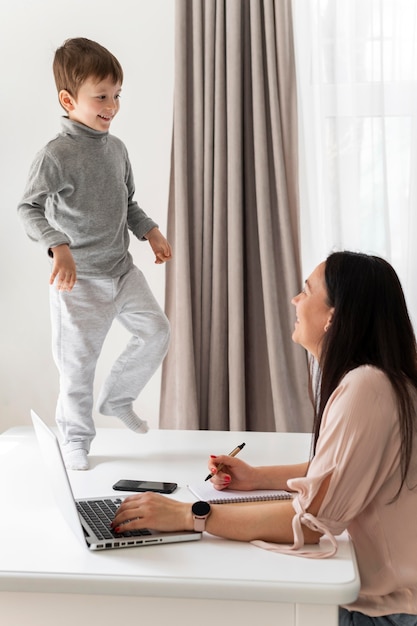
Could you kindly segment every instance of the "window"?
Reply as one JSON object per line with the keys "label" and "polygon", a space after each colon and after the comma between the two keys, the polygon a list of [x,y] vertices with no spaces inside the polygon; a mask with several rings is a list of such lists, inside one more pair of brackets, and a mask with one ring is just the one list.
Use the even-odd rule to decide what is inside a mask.
{"label": "window", "polygon": [[417,3],[413,0],[293,0],[294,27],[296,48],[300,142],[300,197],[303,264],[306,273],[333,249],[351,249],[381,255],[392,263],[400,276],[414,322],[417,323],[417,298],[413,283],[417,269],[417,216],[415,178],[417,137],[416,133],[417,111]]}

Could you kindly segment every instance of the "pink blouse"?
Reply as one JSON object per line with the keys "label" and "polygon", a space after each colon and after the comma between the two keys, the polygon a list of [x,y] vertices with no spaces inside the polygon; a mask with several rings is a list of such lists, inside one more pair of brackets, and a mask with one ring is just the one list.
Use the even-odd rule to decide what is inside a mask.
{"label": "pink blouse", "polygon": [[[288,486],[297,492],[293,502],[296,513],[293,523],[295,545],[287,547],[259,542],[253,542],[263,548],[313,557],[324,557],[333,555],[337,547],[334,537],[347,529],[355,546],[361,581],[361,590],[357,600],[346,607],[373,616],[401,613],[417,614],[417,436],[407,482],[396,501],[390,504],[400,485],[400,435],[396,397],[389,381],[383,372],[371,366],[362,366],[346,374],[328,401],[323,418],[315,456],[308,469],[306,477],[289,480]],[[302,550],[303,539],[301,523],[325,534],[332,540],[334,548],[331,552],[312,553],[307,546]],[[317,493],[322,481],[331,473],[328,489],[316,518],[306,511]]]}

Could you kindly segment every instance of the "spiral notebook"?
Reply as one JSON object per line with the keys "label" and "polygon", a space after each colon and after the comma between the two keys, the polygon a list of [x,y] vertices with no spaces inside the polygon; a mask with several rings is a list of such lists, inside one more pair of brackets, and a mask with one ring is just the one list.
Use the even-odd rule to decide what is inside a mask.
{"label": "spiral notebook", "polygon": [[228,489],[221,491],[215,489],[211,482],[206,482],[196,485],[188,485],[188,489],[200,500],[215,504],[268,501],[275,500],[287,500],[292,499],[292,494],[284,490],[266,490],[244,491],[240,491]]}

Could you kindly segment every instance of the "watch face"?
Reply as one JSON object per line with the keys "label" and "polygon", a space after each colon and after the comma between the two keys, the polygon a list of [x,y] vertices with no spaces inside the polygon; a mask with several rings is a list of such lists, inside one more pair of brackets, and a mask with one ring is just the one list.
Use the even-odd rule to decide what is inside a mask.
{"label": "watch face", "polygon": [[192,506],[192,511],[194,515],[200,516],[204,516],[208,514],[210,512],[211,508],[209,503],[201,501],[197,501],[199,502],[195,502]]}

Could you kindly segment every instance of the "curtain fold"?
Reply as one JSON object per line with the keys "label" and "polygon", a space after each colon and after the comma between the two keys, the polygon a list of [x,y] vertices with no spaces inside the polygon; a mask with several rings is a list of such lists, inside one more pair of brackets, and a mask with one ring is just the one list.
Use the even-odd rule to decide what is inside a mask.
{"label": "curtain fold", "polygon": [[171,322],[172,334],[170,349],[163,365],[160,424],[162,428],[280,431],[311,431],[312,410],[308,397],[307,359],[304,350],[292,343],[291,337],[295,316],[290,301],[301,285],[298,231],[297,116],[290,0],[176,0],[176,29],[174,123],[168,222],[168,237],[173,246],[174,258],[167,266],[166,289],[166,312]]}

